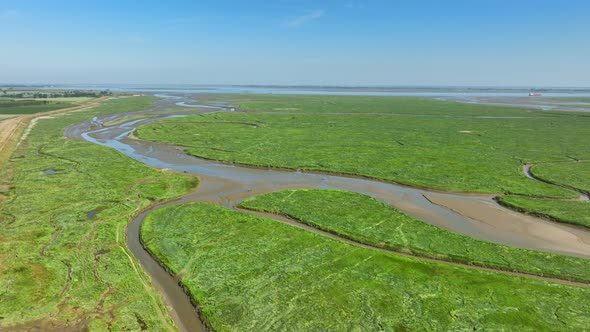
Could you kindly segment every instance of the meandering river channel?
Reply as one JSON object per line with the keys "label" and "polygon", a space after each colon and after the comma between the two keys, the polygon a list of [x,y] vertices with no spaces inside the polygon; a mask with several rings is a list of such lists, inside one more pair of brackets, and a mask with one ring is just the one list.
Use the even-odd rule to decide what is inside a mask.
{"label": "meandering river channel", "polygon": [[130,223],[127,229],[127,244],[152,279],[155,286],[162,294],[177,325],[183,331],[205,331],[206,327],[200,321],[191,303],[176,279],[170,276],[142,246],[139,235],[140,226],[147,214],[165,206],[195,201],[205,201],[234,209],[242,200],[259,194],[287,189],[311,188],[339,189],[370,195],[418,219],[454,232],[481,239],[513,246],[590,258],[590,233],[580,228],[551,222],[516,212],[501,206],[493,200],[494,195],[448,193],[353,177],[283,170],[242,167],[194,157],[185,153],[183,148],[174,145],[144,141],[130,135],[140,126],[167,118],[185,116],[190,114],[234,111],[231,106],[218,103],[199,105],[189,97],[164,96],[153,109],[137,112],[98,116],[84,123],[69,128],[64,132],[67,137],[86,141],[113,148],[130,157],[153,167],[195,174],[201,179],[198,189],[176,201],[157,205],[141,214]]}

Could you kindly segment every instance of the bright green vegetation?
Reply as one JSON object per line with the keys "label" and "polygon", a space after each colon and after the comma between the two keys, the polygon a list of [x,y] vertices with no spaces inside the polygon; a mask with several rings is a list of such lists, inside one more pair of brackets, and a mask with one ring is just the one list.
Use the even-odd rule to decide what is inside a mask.
{"label": "bright green vegetation", "polygon": [[464,116],[496,116],[529,117],[547,116],[539,112],[530,112],[525,108],[504,107],[435,100],[429,98],[409,97],[344,96],[299,96],[277,95],[226,95],[221,97],[226,99],[239,106],[242,110],[272,112],[295,113],[379,113],[415,115]]}
{"label": "bright green vegetation", "polygon": [[[590,227],[590,202],[570,201],[558,201],[539,198],[505,196],[498,198],[499,202],[507,206],[522,210],[539,216],[567,223]],[[586,161],[578,162],[554,163],[544,163],[533,166],[531,172],[537,177],[549,182],[567,185],[587,193],[590,192],[590,162]]]}
{"label": "bright green vegetation", "polygon": [[502,269],[590,282],[590,265],[587,259],[566,256],[517,248],[480,240],[447,231],[411,217],[369,196],[349,192],[333,190],[287,190],[254,197],[242,202],[240,206],[252,210],[269,212],[290,217],[312,226],[329,231],[359,242],[394,250],[414,253],[418,255]]}
{"label": "bright green vegetation", "polygon": [[526,212],[558,221],[588,227],[590,228],[590,202],[570,201],[557,201],[539,198],[532,198],[513,196],[504,196],[499,198],[500,203],[517,209],[521,209]]}
{"label": "bright green vegetation", "polygon": [[[578,196],[570,191],[526,178],[522,172],[522,164],[552,161],[571,161],[570,157],[581,159],[590,159],[590,145],[579,139],[590,135],[590,118],[577,117],[565,112],[563,116],[535,117],[521,109],[441,102],[434,100],[401,98],[398,104],[397,98],[360,97],[359,106],[349,106],[353,97],[311,97],[271,96],[270,100],[283,100],[282,110],[298,105],[299,99],[306,103],[306,114],[226,113],[200,115],[179,119],[171,119],[142,127],[138,131],[139,137],[150,140],[170,142],[188,147],[188,153],[207,158],[252,165],[323,171],[360,175],[412,185],[447,190],[475,192],[505,193],[562,198],[572,198]],[[387,101],[391,109],[416,115],[390,115],[353,113],[361,109],[372,110],[370,100],[379,108]],[[242,104],[254,109],[277,108],[263,103],[249,102]],[[346,113],[334,114],[323,114],[323,106]],[[488,117],[474,117],[479,106]],[[326,101],[344,99],[347,103],[332,105]],[[313,113],[310,99],[317,103],[318,113]],[[496,109],[498,118],[490,118],[490,113]],[[506,119],[507,114],[525,116]],[[451,113],[457,116],[443,116],[439,113]]]}
{"label": "bright green vegetation", "polygon": [[161,209],[149,215],[142,227],[142,238],[152,252],[174,273],[183,273],[182,282],[199,304],[206,322],[216,331],[389,331],[425,330],[430,331],[469,330],[550,331],[572,331],[586,329],[590,324],[587,308],[590,304],[590,289],[550,283],[538,280],[488,272],[441,263],[435,263],[357,247],[268,219],[246,214],[204,203],[192,203]]}
{"label": "bright green vegetation", "polygon": [[[547,163],[536,165],[531,168],[531,172],[536,176],[550,182],[568,185],[584,192],[590,192],[590,161],[581,162],[557,163]],[[585,141],[585,136],[580,136],[580,141]]]}
{"label": "bright green vegetation", "polygon": [[[127,250],[125,242],[125,227],[129,219],[153,200],[161,200],[181,195],[197,184],[195,179],[184,176],[155,170],[110,149],[89,143],[64,139],[63,132],[68,126],[82,122],[98,113],[119,112],[149,108],[152,98],[126,98],[109,101],[92,110],[39,121],[15,154],[4,171],[4,177],[10,181],[6,200],[0,205],[0,329],[13,326],[17,329],[60,330],[69,327],[73,330],[83,330],[87,326],[92,330],[162,330],[173,326],[159,297],[139,265]],[[45,174],[52,169],[56,174]]]}
{"label": "bright green vegetation", "polygon": [[0,114],[29,114],[52,111],[54,110],[72,107],[73,105],[69,103],[59,102],[52,102],[37,100],[0,100]]}

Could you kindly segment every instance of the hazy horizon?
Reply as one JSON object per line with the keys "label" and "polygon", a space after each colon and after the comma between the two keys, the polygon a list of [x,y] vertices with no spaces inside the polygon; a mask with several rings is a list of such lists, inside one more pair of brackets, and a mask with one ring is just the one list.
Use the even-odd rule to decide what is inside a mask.
{"label": "hazy horizon", "polygon": [[77,87],[90,87],[94,86],[99,87],[116,86],[129,88],[138,87],[200,87],[204,88],[209,87],[265,87],[288,88],[310,88],[319,89],[323,88],[366,89],[406,89],[410,90],[414,89],[418,90],[423,89],[471,89],[475,90],[479,89],[500,90],[526,90],[549,89],[563,90],[572,89],[589,90],[590,86],[544,86],[522,85],[518,86],[480,85],[406,85],[402,84],[392,85],[350,85],[346,84],[330,85],[308,84],[299,85],[295,84],[227,84],[221,83],[217,84],[197,83],[105,83],[47,82],[0,82],[0,87],[22,86],[39,87],[47,88],[52,86],[59,87]]}
{"label": "hazy horizon", "polygon": [[0,0],[0,28],[8,32],[3,37],[3,50],[0,54],[0,82],[7,84],[139,84],[364,86],[371,87],[590,87],[590,44],[587,37],[590,25],[587,15],[590,5],[583,1],[533,1],[478,3],[462,1],[395,3],[388,1],[278,1],[271,3],[260,1],[239,2],[235,1],[177,1],[164,4],[158,1],[145,1],[139,6],[130,1],[75,2],[62,0],[49,2],[41,1],[12,2]]}

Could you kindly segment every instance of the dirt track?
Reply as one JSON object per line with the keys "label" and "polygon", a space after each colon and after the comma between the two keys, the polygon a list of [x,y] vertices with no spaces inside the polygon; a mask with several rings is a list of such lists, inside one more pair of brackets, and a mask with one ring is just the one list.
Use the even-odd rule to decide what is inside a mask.
{"label": "dirt track", "polygon": [[[83,111],[97,106],[110,97],[101,97],[81,103],[76,106],[53,111],[19,116],[0,121],[0,169],[4,166],[20,143],[25,138],[36,123],[36,121],[42,119],[60,115],[68,112]],[[8,182],[11,176],[9,170],[0,180],[0,203],[6,198],[2,193],[8,190],[9,186],[6,182]]]}
{"label": "dirt track", "polygon": [[101,97],[81,103],[77,106],[52,111],[20,116],[0,121],[0,167],[6,162],[16,147],[23,137],[22,135],[27,127],[30,127],[35,124],[34,120],[44,117],[49,117],[73,111],[80,111],[89,109],[97,106],[110,97]]}
{"label": "dirt track", "polygon": [[31,116],[21,116],[19,117],[13,118],[6,120],[0,122],[0,166],[4,164],[10,155],[20,136],[20,134],[27,125],[30,120],[29,117]]}

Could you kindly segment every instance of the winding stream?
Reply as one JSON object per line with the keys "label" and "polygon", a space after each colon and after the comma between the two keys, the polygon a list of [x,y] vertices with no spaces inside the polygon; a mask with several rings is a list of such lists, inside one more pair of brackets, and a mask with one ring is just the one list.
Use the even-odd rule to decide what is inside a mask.
{"label": "winding stream", "polygon": [[[231,106],[215,104],[198,106],[192,103],[190,98],[164,96],[153,109],[137,112],[98,116],[84,123],[69,128],[64,132],[67,137],[83,140],[113,148],[130,157],[153,167],[174,170],[198,175],[201,181],[197,190],[176,201],[158,205],[144,212],[131,222],[127,229],[127,242],[130,250],[136,256],[171,309],[171,314],[178,326],[185,331],[205,331],[206,329],[199,320],[192,305],[175,278],[171,277],[140,244],[139,230],[145,216],[155,210],[166,206],[194,201],[205,201],[234,209],[244,199],[264,193],[288,189],[309,188],[339,189],[370,195],[416,218],[451,231],[476,238],[518,247],[590,258],[590,232],[571,226],[551,222],[518,213],[501,206],[493,200],[494,195],[447,193],[352,177],[281,170],[243,167],[194,157],[186,154],[182,148],[174,145],[144,141],[129,136],[140,126],[167,118],[200,113],[223,112],[234,110]],[[105,123],[114,124],[108,127]]]}
{"label": "winding stream", "polygon": [[525,164],[524,166],[523,164],[523,172],[527,178],[538,181],[553,185],[559,186],[564,188],[575,192],[579,194],[579,197],[573,200],[577,201],[586,202],[590,201],[590,195],[587,193],[576,188],[569,186],[560,184],[556,184],[538,177],[536,176],[532,173],[532,169],[533,165],[529,164]]}

